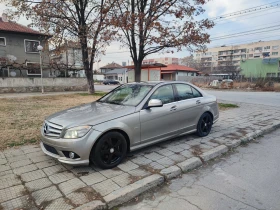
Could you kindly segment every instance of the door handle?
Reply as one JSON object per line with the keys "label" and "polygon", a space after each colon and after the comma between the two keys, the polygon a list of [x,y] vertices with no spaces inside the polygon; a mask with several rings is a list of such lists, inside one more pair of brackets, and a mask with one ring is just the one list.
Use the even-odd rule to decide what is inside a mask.
{"label": "door handle", "polygon": [[197,99],[196,104],[200,104],[201,102],[202,101],[198,100]]}
{"label": "door handle", "polygon": [[177,110],[177,106],[172,106],[170,109],[170,111],[174,111]]}

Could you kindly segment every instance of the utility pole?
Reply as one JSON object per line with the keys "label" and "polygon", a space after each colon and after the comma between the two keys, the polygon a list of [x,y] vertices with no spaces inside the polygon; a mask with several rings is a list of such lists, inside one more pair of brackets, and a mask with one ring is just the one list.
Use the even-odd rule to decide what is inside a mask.
{"label": "utility pole", "polygon": [[42,52],[43,48],[40,44],[37,48],[38,52],[39,50],[40,60],[40,64],[41,78],[41,93],[44,94],[43,78],[42,61]]}
{"label": "utility pole", "polygon": [[68,50],[68,42],[65,38],[66,55],[66,64],[65,77],[67,77],[68,63],[68,55],[69,57]]}

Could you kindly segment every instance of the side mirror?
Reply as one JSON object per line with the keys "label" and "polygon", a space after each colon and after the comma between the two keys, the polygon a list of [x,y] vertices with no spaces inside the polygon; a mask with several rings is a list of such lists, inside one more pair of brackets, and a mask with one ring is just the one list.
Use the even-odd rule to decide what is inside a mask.
{"label": "side mirror", "polygon": [[162,107],[163,105],[162,101],[158,99],[151,99],[148,103],[148,108],[157,107]]}

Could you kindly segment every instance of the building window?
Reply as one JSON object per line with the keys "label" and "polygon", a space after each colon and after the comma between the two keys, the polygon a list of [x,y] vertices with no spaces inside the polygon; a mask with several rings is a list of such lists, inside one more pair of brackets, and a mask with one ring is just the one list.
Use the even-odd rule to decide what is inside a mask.
{"label": "building window", "polygon": [[253,57],[253,54],[249,54],[249,57]]}
{"label": "building window", "polygon": [[278,50],[279,49],[279,45],[275,45],[277,46],[272,46],[272,50]]}
{"label": "building window", "polygon": [[38,53],[37,47],[40,45],[40,41],[34,40],[26,40],[25,38],[24,42],[25,50],[26,53]]}
{"label": "building window", "polygon": [[261,52],[262,51],[262,47],[257,47],[256,46],[255,51],[260,51]]}
{"label": "building window", "polygon": [[278,52],[272,52],[272,55],[278,55]]}
{"label": "building window", "polygon": [[30,76],[35,75],[41,75],[41,73],[39,63],[31,62],[26,62],[27,70],[27,75],[32,75]]}
{"label": "building window", "polygon": [[264,50],[269,50],[270,48],[270,46],[266,46],[265,48],[264,46]]}
{"label": "building window", "polygon": [[4,37],[0,37],[0,46],[6,46],[6,38]]}

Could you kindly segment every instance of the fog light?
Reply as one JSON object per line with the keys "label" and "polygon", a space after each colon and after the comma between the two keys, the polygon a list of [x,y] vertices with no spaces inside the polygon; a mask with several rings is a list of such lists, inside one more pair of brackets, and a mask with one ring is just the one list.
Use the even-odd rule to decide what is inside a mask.
{"label": "fog light", "polygon": [[75,157],[75,153],[73,152],[69,152],[69,157],[72,159],[76,158]]}

